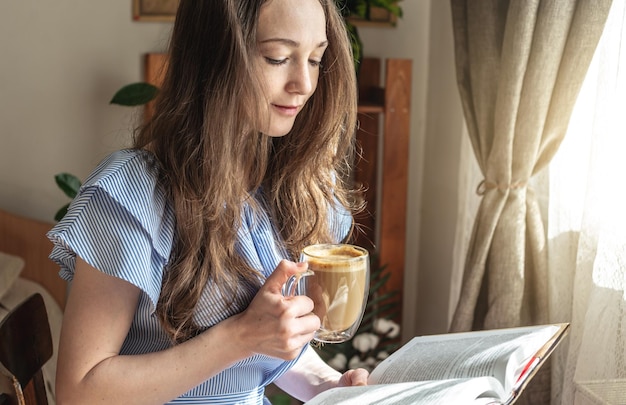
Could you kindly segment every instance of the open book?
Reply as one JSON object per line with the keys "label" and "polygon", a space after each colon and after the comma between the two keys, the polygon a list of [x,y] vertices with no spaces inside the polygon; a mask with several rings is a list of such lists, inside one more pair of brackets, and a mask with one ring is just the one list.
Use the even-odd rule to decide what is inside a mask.
{"label": "open book", "polygon": [[513,404],[531,379],[566,334],[570,324],[559,324],[415,337],[378,365],[370,375],[368,386],[344,387],[327,390],[306,403],[308,405],[424,404]]}

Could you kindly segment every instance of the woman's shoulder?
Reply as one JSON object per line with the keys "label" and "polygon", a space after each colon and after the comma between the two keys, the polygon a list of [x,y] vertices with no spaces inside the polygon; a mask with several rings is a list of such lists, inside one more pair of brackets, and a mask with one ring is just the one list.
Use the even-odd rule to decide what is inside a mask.
{"label": "woman's shoulder", "polygon": [[134,184],[133,179],[143,179],[156,182],[158,171],[155,158],[151,153],[141,150],[127,149],[123,149],[113,152],[104,158],[85,181],[84,186],[101,185],[111,183],[120,184],[127,180]]}
{"label": "woman's shoulder", "polygon": [[140,203],[144,204],[156,199],[160,206],[164,201],[165,193],[159,181],[158,168],[155,156],[144,150],[124,149],[112,153],[104,158],[83,184],[83,191],[94,189],[103,190],[119,203],[125,207]]}
{"label": "woman's shoulder", "polygon": [[150,233],[161,228],[164,221],[170,223],[167,227],[171,227],[172,215],[163,185],[159,182],[158,167],[155,156],[150,153],[140,150],[125,149],[112,153],[105,158],[85,181],[77,197],[73,203],[79,211],[93,204],[94,199],[109,210],[121,210],[131,215]]}

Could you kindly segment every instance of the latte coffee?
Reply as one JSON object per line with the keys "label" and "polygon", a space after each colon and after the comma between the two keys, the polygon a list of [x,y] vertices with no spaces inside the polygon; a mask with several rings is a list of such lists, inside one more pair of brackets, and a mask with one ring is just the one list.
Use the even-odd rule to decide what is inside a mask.
{"label": "latte coffee", "polygon": [[321,319],[321,327],[316,334],[315,339],[324,342],[341,342],[351,338],[358,328],[363,315],[369,288],[369,260],[367,250],[351,245],[337,244],[339,245],[315,245],[305,248],[301,258],[308,263],[309,274],[306,278],[305,292],[314,302],[314,313]]}

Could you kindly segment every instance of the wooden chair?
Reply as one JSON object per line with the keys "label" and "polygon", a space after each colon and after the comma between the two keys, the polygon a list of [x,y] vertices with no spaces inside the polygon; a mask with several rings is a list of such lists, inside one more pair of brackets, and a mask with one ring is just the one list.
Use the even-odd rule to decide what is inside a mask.
{"label": "wooden chair", "polygon": [[52,338],[45,305],[42,296],[37,293],[31,296],[11,311],[0,324],[0,405],[48,405],[47,394],[43,378],[42,367],[51,357],[53,352]]}

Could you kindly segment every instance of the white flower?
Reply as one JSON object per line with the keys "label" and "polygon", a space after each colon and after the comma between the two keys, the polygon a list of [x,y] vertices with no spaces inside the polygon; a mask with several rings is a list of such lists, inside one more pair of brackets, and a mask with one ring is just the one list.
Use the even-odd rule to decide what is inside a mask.
{"label": "white flower", "polygon": [[362,368],[366,368],[367,366],[365,363],[360,360],[359,356],[354,355],[350,360],[348,364],[348,368],[351,369]]}
{"label": "white flower", "polygon": [[354,337],[352,343],[354,348],[360,352],[365,353],[375,348],[378,344],[380,339],[377,335],[370,333],[363,333]]}
{"label": "white flower", "polygon": [[328,364],[336,370],[341,371],[339,370],[344,370],[346,366],[347,360],[346,356],[342,353],[337,353],[333,358],[328,361]]}
{"label": "white flower", "polygon": [[370,356],[371,357],[366,358],[364,362],[370,369],[372,368],[378,363],[376,359],[375,358]]}
{"label": "white flower", "polygon": [[390,338],[394,338],[398,336],[400,331],[400,326],[392,320],[381,318],[374,320],[374,330],[378,333]]}

